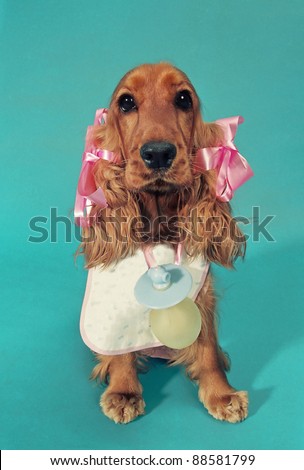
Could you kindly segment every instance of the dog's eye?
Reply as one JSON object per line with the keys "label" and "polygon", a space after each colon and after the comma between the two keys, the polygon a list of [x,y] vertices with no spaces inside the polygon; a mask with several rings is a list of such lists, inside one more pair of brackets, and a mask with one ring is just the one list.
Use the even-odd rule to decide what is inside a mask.
{"label": "dog's eye", "polygon": [[132,96],[128,94],[123,94],[119,99],[118,101],[119,107],[122,112],[127,113],[133,110],[137,109],[137,107],[134,99],[133,96]]}
{"label": "dog's eye", "polygon": [[186,90],[185,90],[178,92],[175,97],[175,105],[179,108],[183,110],[190,110],[188,109],[192,108],[192,101],[190,93]]}

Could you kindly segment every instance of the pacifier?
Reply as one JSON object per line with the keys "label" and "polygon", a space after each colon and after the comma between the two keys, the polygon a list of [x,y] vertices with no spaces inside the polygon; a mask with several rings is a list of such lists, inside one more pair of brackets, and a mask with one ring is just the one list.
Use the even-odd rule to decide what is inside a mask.
{"label": "pacifier", "polygon": [[175,349],[182,349],[192,344],[197,338],[201,329],[201,317],[199,309],[196,305],[188,296],[192,287],[192,277],[188,270],[181,266],[180,267],[182,246],[178,245],[175,257],[175,264],[171,264],[157,265],[155,258],[150,247],[144,249],[145,258],[149,269],[140,277],[135,286],[135,296],[138,302],[151,308],[150,315],[150,326],[152,331],[159,341],[166,346]]}

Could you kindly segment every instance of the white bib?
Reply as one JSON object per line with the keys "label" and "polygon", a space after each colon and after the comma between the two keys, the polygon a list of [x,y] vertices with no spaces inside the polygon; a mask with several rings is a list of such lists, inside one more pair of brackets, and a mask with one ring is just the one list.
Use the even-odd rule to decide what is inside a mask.
{"label": "white bib", "polygon": [[[89,270],[86,288],[81,315],[80,327],[83,340],[89,348],[97,353],[105,355],[115,355],[163,346],[154,335],[150,328],[149,319],[150,308],[138,303],[134,295],[134,288],[137,281],[148,269],[143,252],[139,249],[136,254],[120,261],[115,265],[106,269],[94,268]],[[195,300],[205,281],[209,268],[209,263],[202,259],[196,259],[190,263],[184,255],[181,265],[188,270],[192,276],[193,284],[189,297]],[[174,263],[174,249],[164,245],[158,245],[153,251],[156,260],[159,265],[163,264]]]}

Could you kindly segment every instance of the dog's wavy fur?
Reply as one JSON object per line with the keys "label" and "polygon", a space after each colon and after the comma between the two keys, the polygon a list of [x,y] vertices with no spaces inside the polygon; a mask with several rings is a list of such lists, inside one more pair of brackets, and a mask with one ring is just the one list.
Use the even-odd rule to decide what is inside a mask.
{"label": "dog's wavy fur", "polygon": [[[174,245],[181,241],[189,257],[203,256],[206,260],[231,268],[236,258],[245,254],[245,239],[232,216],[229,204],[217,200],[215,191],[216,174],[214,170],[196,174],[193,160],[198,148],[217,146],[222,142],[222,130],[217,124],[203,122],[198,97],[190,81],[184,73],[167,63],[153,64],[146,64],[132,70],[124,76],[113,93],[106,124],[94,128],[91,135],[92,142],[96,147],[110,150],[119,156],[119,164],[101,160],[94,165],[94,175],[97,187],[102,187],[109,207],[104,210],[94,206],[91,212],[94,222],[90,228],[84,230],[81,250],[85,255],[88,268],[99,266],[106,267],[134,253],[145,244],[164,243]],[[229,385],[224,371],[228,369],[229,361],[218,345],[216,329],[215,299],[211,274],[209,274],[204,287],[196,299],[202,318],[202,330],[195,343],[182,351],[172,351],[171,364],[184,364],[191,379],[199,381],[199,398],[214,417],[232,422],[240,421],[247,416],[247,392],[238,392]],[[127,423],[144,412],[142,389],[137,376],[137,365],[140,354],[131,353],[118,356],[97,356],[98,363],[93,372],[93,377],[109,381],[109,386],[100,401],[105,414],[116,422]],[[178,150],[171,169],[166,174],[160,188],[152,172],[145,167],[139,153],[140,148],[145,142],[165,140],[175,144]],[[181,89],[189,91],[193,104],[192,109],[186,112],[175,108],[173,104],[175,94]],[[126,92],[135,97],[138,109],[125,114],[121,112],[118,105],[119,97]],[[153,225],[160,215],[167,217],[168,222]]]}

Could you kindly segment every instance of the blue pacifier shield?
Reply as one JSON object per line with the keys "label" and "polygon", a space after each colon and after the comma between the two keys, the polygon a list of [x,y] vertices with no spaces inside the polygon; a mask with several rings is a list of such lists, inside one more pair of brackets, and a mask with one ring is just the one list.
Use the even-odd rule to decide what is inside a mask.
{"label": "blue pacifier shield", "polygon": [[134,292],[136,299],[140,304],[145,305],[153,309],[158,309],[167,308],[177,304],[187,297],[192,287],[192,275],[184,268],[174,264],[161,265],[171,274],[170,286],[164,290],[159,290],[154,287],[151,278],[148,273],[148,271],[140,277],[135,286]]}

